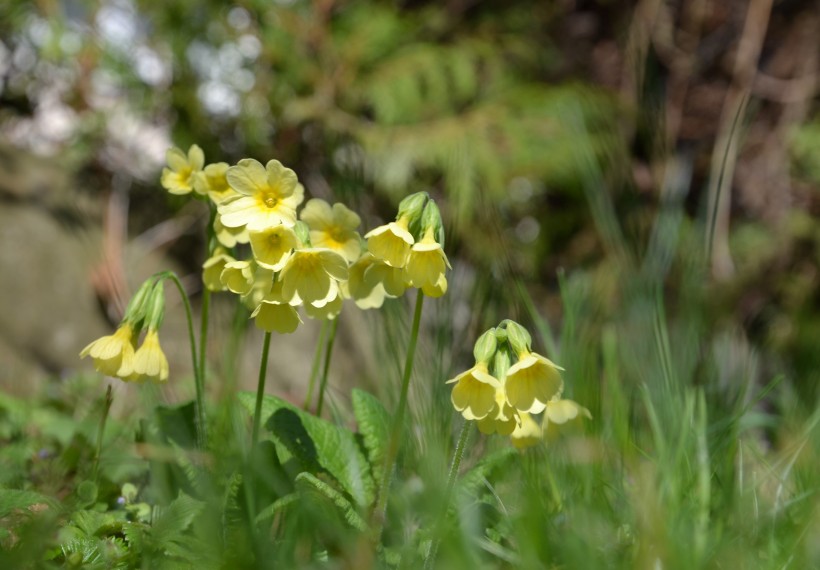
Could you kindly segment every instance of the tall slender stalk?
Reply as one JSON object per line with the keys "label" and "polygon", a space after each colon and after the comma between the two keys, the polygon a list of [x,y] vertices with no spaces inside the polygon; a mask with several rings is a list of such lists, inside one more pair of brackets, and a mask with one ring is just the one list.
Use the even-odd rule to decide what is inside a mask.
{"label": "tall slender stalk", "polygon": [[442,536],[444,523],[454,487],[464,452],[471,431],[472,421],[464,421],[461,430],[454,454],[449,473],[442,509],[435,526],[432,544],[424,563],[424,570],[429,570],[433,568]]}
{"label": "tall slender stalk", "polygon": [[330,360],[338,326],[339,317],[337,316],[332,322],[326,347],[321,381],[316,412],[316,416],[320,417],[322,412],[325,392],[328,379]]}
{"label": "tall slender stalk", "polygon": [[305,411],[309,410],[312,398],[316,380],[322,356],[322,350],[324,346],[325,337],[327,332],[328,322],[327,320],[323,320],[321,325],[319,339],[318,339],[312,363],[307,393],[303,407]]}
{"label": "tall slender stalk", "polygon": [[387,499],[392,478],[392,472],[397,455],[406,411],[410,379],[412,374],[414,355],[416,347],[423,304],[424,294],[420,288],[417,293],[413,322],[407,352],[399,401],[396,412],[393,417],[381,482],[379,487],[376,506],[373,513],[373,520],[375,532],[374,539],[379,542],[386,516]]}
{"label": "tall slender stalk", "polygon": [[98,478],[98,470],[102,449],[104,433],[109,413],[113,400],[111,384],[108,384],[106,392],[103,407],[97,434],[96,449],[92,471],[92,479],[96,482]]}
{"label": "tall slender stalk", "polygon": [[252,451],[256,446],[258,439],[261,418],[262,404],[265,388],[267,366],[271,337],[271,332],[266,332],[264,336],[257,389],[253,422],[251,445]]}
{"label": "tall slender stalk", "polygon": [[199,449],[204,449],[206,445],[205,433],[206,427],[204,411],[204,401],[203,384],[197,356],[196,338],[195,338],[192,312],[189,298],[182,284],[176,274],[170,271],[164,271],[156,275],[162,279],[170,279],[176,286],[183,301],[186,314],[192,359],[192,363],[195,382],[195,405],[197,442]]}

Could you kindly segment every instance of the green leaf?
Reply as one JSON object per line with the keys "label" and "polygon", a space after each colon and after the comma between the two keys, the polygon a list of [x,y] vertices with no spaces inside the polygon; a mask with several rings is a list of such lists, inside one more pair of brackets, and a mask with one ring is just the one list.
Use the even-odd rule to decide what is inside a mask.
{"label": "green leaf", "polygon": [[[374,497],[374,483],[367,460],[359,447],[353,433],[324,420],[311,415],[274,396],[268,395],[263,398],[262,409],[262,419],[266,429],[272,432],[275,441],[285,446],[291,453],[308,466],[319,467],[333,476],[358,505],[366,506],[372,504]],[[255,394],[248,392],[239,393],[240,402],[253,414],[255,404]]]}
{"label": "green leaf", "polygon": [[299,496],[297,493],[291,493],[279,499],[261,511],[257,516],[255,522],[258,524],[266,521],[274,517],[278,512],[282,511],[292,504],[299,500]]}
{"label": "green leaf", "polygon": [[18,509],[28,509],[33,506],[38,505],[46,505],[53,508],[57,505],[55,500],[39,493],[28,491],[9,489],[0,489],[0,518],[4,517]]}
{"label": "green leaf", "polygon": [[358,423],[358,429],[361,434],[375,478],[381,480],[385,455],[389,436],[389,415],[379,400],[369,393],[358,389],[353,389],[352,394],[353,409]]}
{"label": "green leaf", "polygon": [[518,454],[517,450],[511,447],[505,447],[487,455],[466,473],[462,477],[458,485],[459,492],[470,495],[475,495],[480,487],[484,486],[484,481],[490,476],[491,472],[503,464],[509,462],[512,458]]}
{"label": "green leaf", "polygon": [[296,478],[296,486],[299,492],[305,497],[320,501],[320,503],[330,502],[339,512],[347,523],[353,528],[364,533],[368,529],[367,524],[352,504],[340,493],[332,487],[309,473],[305,472],[300,474]]}
{"label": "green leaf", "polygon": [[193,498],[181,492],[177,499],[161,511],[151,528],[151,534],[157,542],[159,544],[167,543],[179,537],[190,525],[193,521],[202,511],[204,507],[204,503]]}

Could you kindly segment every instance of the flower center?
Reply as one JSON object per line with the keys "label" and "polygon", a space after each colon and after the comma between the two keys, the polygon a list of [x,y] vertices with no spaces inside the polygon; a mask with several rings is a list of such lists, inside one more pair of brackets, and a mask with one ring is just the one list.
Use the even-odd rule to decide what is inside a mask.
{"label": "flower center", "polygon": [[265,205],[270,208],[274,208],[275,207],[277,203],[277,199],[275,197],[268,195],[264,200]]}

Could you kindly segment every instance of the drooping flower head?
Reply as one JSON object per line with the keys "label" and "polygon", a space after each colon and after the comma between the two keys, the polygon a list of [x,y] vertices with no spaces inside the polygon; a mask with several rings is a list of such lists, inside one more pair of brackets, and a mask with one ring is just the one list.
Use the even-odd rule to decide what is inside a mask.
{"label": "drooping flower head", "polygon": [[563,388],[563,382],[560,374],[561,368],[545,357],[531,351],[531,336],[520,324],[508,320],[506,329],[508,340],[513,351],[518,357],[518,361],[511,366],[507,372],[505,380],[505,390],[509,404],[519,411],[534,414],[541,413],[552,398],[559,396]]}
{"label": "drooping flower head", "polygon": [[340,254],[350,263],[355,262],[361,255],[361,242],[357,229],[361,223],[360,217],[341,203],[336,203],[331,207],[325,200],[311,199],[306,204],[300,214],[300,219],[310,227],[310,241],[314,247],[330,249]]}
{"label": "drooping flower head", "polygon": [[201,148],[194,144],[189,149],[187,155],[179,148],[173,147],[166,152],[166,160],[168,167],[163,168],[160,184],[172,194],[184,195],[190,193],[194,188],[196,174],[202,170],[204,165],[204,154]]}
{"label": "drooping flower head", "polygon": [[159,280],[154,287],[149,298],[146,314],[147,332],[142,344],[136,352],[134,357],[133,374],[129,380],[161,382],[167,381],[169,374],[169,367],[167,359],[160,345],[158,331],[164,316],[164,289],[162,280]]}
{"label": "drooping flower head", "polygon": [[514,430],[511,435],[512,444],[518,449],[522,449],[536,445],[541,442],[543,436],[541,427],[533,417],[529,413],[523,412],[519,412],[521,423]]}
{"label": "drooping flower head", "polygon": [[125,379],[133,373],[134,347],[134,330],[129,322],[122,322],[114,334],[101,337],[87,345],[80,353],[81,357],[91,356],[94,361],[95,369],[106,376],[116,376]]}
{"label": "drooping flower head", "polygon": [[419,225],[425,204],[428,198],[426,192],[418,192],[403,199],[399,206],[398,213],[395,221],[378,227],[365,234],[368,249],[375,257],[392,267],[403,268],[407,261],[411,247],[415,241],[412,231]]}
{"label": "drooping flower head", "polygon": [[474,353],[476,364],[468,370],[459,374],[446,383],[455,383],[451,396],[451,400],[455,409],[461,413],[466,420],[478,420],[486,417],[492,411],[496,401],[496,393],[501,387],[501,383],[497,378],[490,374],[489,364],[496,351],[497,343],[495,335],[495,329],[491,328],[480,336],[474,347]]}
{"label": "drooping flower head", "polygon": [[561,399],[555,399],[547,403],[542,424],[545,439],[550,440],[554,440],[563,432],[571,431],[573,428],[577,427],[584,418],[592,419],[592,415],[589,410],[576,402],[571,400]]}
{"label": "drooping flower head", "polygon": [[135,345],[147,313],[151,298],[151,293],[156,281],[152,278],[142,284],[129,302],[122,320],[114,334],[104,336],[92,342],[83,349],[80,354],[81,359],[87,356],[93,357],[95,369],[108,376],[114,376],[126,380],[130,378],[134,372]]}
{"label": "drooping flower head", "polygon": [[228,168],[226,176],[228,184],[241,196],[218,205],[222,225],[230,228],[247,227],[248,231],[260,230],[280,224],[293,227],[297,219],[296,208],[303,202],[304,190],[293,171],[285,167],[278,160],[270,160],[265,166],[253,159],[243,159],[235,166]]}

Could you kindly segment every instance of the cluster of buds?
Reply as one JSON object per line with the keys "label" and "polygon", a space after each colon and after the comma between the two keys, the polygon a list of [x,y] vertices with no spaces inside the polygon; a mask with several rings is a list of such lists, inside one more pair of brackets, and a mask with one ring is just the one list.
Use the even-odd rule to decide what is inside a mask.
{"label": "cluster of buds", "polygon": [[[454,383],[451,400],[455,408],[468,420],[476,420],[481,432],[487,434],[497,433],[511,436],[513,444],[519,447],[527,447],[541,441],[551,424],[561,425],[581,417],[591,417],[589,411],[573,401],[561,399],[564,385],[561,375],[563,369],[542,355],[532,352],[532,340],[528,330],[512,320],[504,320],[499,326],[488,330],[480,336],[474,347],[475,365],[446,383]],[[534,416],[544,414],[540,425]]]}
{"label": "cluster of buds", "polygon": [[[92,342],[81,351],[80,357],[91,356],[98,371],[106,375],[120,378],[129,382],[150,380],[156,382],[164,382],[168,379],[169,371],[168,361],[160,346],[158,333],[164,314],[164,288],[162,279],[151,278],[142,285],[129,303],[122,321],[114,334],[102,337]],[[137,348],[139,337],[144,330],[145,335],[141,345]]]}
{"label": "cluster of buds", "polygon": [[[304,189],[292,170],[273,159],[263,165],[254,159],[243,159],[233,166],[223,163],[205,165],[203,153],[195,144],[186,154],[176,147],[167,152],[168,167],[163,171],[162,184],[170,192],[176,194],[192,193],[213,202],[216,210],[213,231],[218,244],[203,265],[203,282],[210,291],[233,291],[248,306],[258,327],[269,332],[291,333],[303,322],[298,307],[311,319],[335,319],[342,309],[344,299],[351,299],[362,309],[381,307],[385,299],[401,296],[408,287],[418,287],[431,296],[441,296],[446,291],[447,283],[444,273],[449,264],[443,250],[443,232],[439,210],[426,193],[413,194],[402,201],[396,221],[375,229],[362,238],[358,232],[361,218],[342,203],[331,205],[320,199],[311,199],[298,211],[304,200]],[[250,244],[250,254],[238,259],[239,244]]]}

